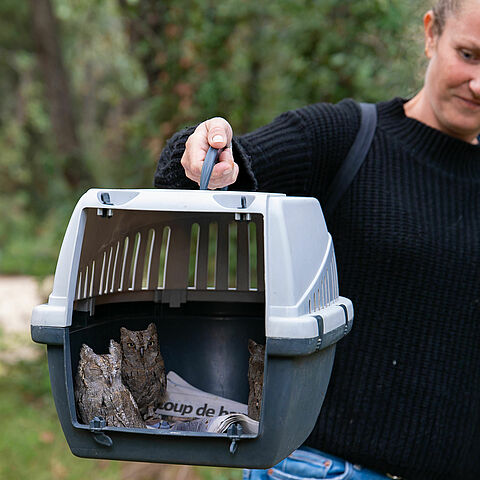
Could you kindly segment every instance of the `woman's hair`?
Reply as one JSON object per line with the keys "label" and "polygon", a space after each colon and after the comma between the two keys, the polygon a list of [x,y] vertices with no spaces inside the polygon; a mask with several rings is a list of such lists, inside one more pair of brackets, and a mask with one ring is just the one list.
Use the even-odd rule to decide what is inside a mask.
{"label": "woman's hair", "polygon": [[445,24],[446,20],[449,16],[458,12],[462,4],[462,0],[439,0],[432,9],[434,14],[434,23],[433,25],[434,31],[437,35],[441,35],[443,31]]}

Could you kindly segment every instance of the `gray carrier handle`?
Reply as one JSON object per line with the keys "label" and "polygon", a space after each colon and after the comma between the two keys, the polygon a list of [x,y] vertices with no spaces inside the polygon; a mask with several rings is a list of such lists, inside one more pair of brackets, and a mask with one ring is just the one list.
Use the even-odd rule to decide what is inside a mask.
{"label": "gray carrier handle", "polygon": [[[219,156],[223,152],[224,148],[217,149],[210,146],[204,161],[202,168],[200,182],[200,190],[207,190],[209,182],[214,166],[218,161]],[[227,190],[227,187],[225,187],[220,190]]]}

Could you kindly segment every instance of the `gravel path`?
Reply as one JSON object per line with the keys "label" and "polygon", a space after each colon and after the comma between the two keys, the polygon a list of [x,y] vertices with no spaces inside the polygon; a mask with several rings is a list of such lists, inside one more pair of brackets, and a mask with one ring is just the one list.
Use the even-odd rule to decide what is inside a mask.
{"label": "gravel path", "polygon": [[0,361],[11,362],[20,359],[30,359],[40,351],[32,342],[30,336],[30,318],[33,307],[46,301],[51,290],[52,278],[39,282],[35,277],[23,276],[10,276],[0,275],[0,329],[2,333],[2,343],[0,347]]}
{"label": "gravel path", "polygon": [[44,302],[39,284],[35,278],[26,276],[0,276],[0,326],[5,334],[14,333],[29,333],[30,327],[30,318],[33,307]]}

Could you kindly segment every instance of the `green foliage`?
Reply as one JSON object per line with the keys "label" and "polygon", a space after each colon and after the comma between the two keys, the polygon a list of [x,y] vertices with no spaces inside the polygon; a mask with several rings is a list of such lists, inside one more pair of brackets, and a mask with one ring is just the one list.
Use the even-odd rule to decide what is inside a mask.
{"label": "green foliage", "polygon": [[[421,39],[418,1],[339,1],[283,0],[268,3],[225,1],[218,5],[203,1],[182,0],[173,2],[162,2],[162,16],[154,26],[165,34],[136,36],[134,45],[139,51],[153,91],[169,93],[168,98],[158,98],[158,108],[150,112],[169,135],[181,125],[219,114],[229,118],[238,131],[245,131],[259,126],[286,109],[318,101],[337,101],[346,96],[369,100],[385,99],[395,95],[410,95],[418,86],[413,72],[416,66],[416,45],[404,39],[416,36]],[[130,22],[137,26],[151,2],[145,0],[128,7]]]}
{"label": "green foliage", "polygon": [[217,3],[206,0],[72,0],[51,0],[59,23],[59,39],[73,94],[74,113],[81,147],[78,159],[87,169],[94,181],[72,190],[64,171],[67,160],[59,153],[51,123],[50,110],[32,34],[29,3],[6,0],[0,2],[0,238],[0,272],[44,275],[52,272],[66,223],[74,205],[83,191],[91,187],[151,187],[156,160],[167,139],[178,129],[216,115],[227,116],[238,134],[265,124],[283,111],[317,101],[336,102],[347,96],[369,101],[412,95],[420,85],[416,73],[420,54],[422,2],[411,0],[279,0],[272,2],[226,0]]}
{"label": "green foliage", "polygon": [[198,467],[197,470],[199,474],[203,480],[242,480],[242,469],[220,468]]}

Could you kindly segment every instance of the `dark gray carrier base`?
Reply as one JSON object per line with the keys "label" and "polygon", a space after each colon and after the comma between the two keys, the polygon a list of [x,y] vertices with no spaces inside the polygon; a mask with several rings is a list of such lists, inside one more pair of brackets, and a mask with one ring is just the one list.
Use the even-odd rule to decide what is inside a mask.
{"label": "dark gray carrier base", "polygon": [[[81,343],[88,343],[98,354],[105,350],[110,338],[118,339],[119,326],[141,330],[152,321],[156,323],[167,370],[174,370],[198,388],[245,403],[248,397],[248,381],[247,376],[248,352],[246,345],[249,337],[261,343],[265,340],[263,311],[256,305],[232,305],[216,306],[188,304],[185,308],[158,310],[158,305],[133,303],[106,307],[95,312],[95,319],[82,312],[75,312],[73,325],[68,328],[50,328],[43,333],[37,329],[36,337],[42,336],[48,347],[48,359],[52,389],[59,418],[66,438],[73,454],[82,457],[137,461],[235,467],[268,468],[281,460],[303,443],[313,428],[319,413],[327,387],[334,358],[335,344],[310,354],[294,355],[279,354],[277,338],[272,352],[267,338],[263,397],[259,435],[234,435],[107,427],[91,430],[89,426],[78,423],[75,406],[73,385]],[[215,317],[201,313],[203,309],[218,312]]]}

